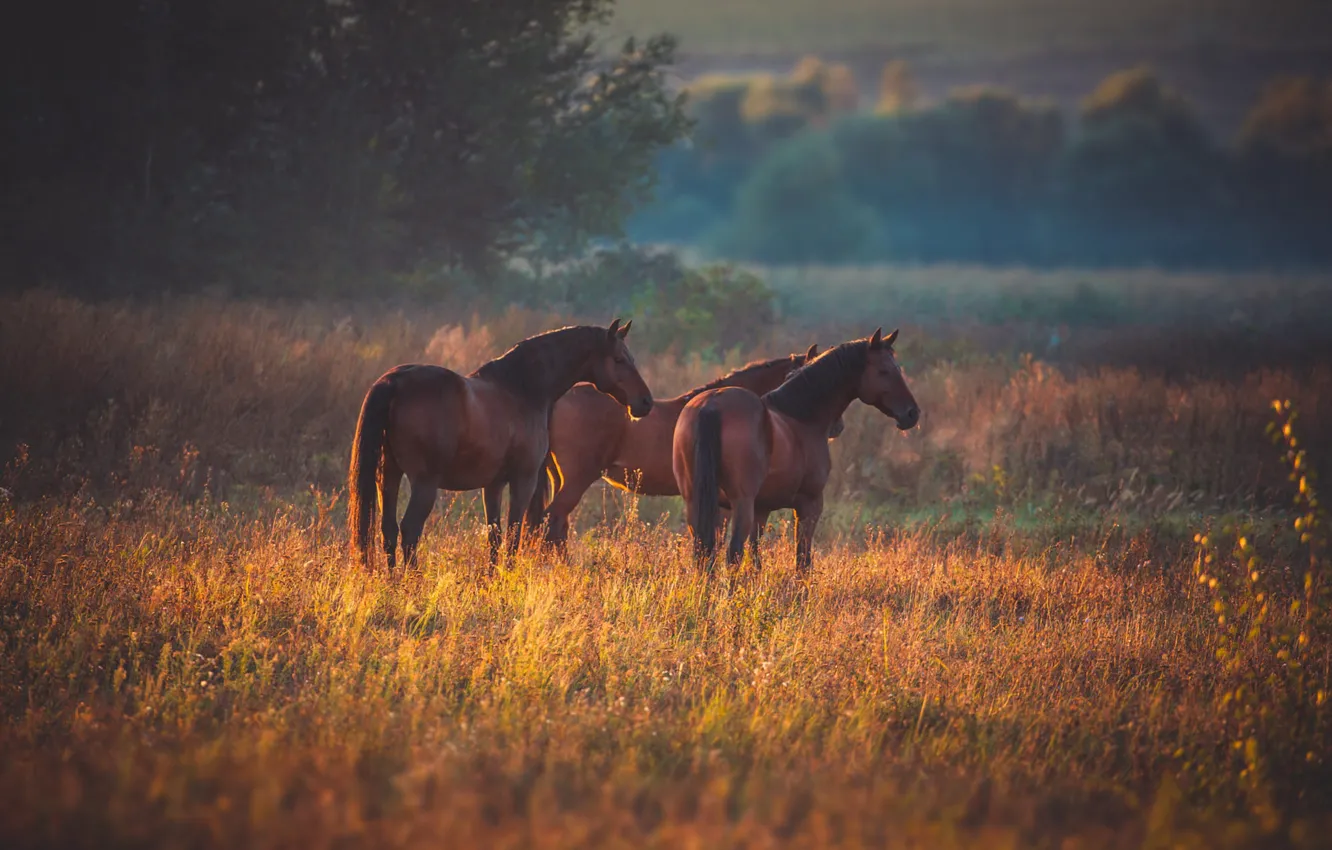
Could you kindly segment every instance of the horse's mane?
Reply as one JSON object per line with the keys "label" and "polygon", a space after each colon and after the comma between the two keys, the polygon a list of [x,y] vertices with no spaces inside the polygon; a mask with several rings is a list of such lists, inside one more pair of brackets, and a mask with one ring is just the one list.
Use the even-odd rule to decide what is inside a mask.
{"label": "horse's mane", "polygon": [[580,351],[585,355],[604,345],[607,338],[607,328],[595,326],[570,326],[544,332],[520,341],[499,357],[486,363],[474,372],[476,376],[529,395],[540,395],[548,391],[554,381],[566,371],[570,356]]}
{"label": "horse's mane", "polygon": [[868,352],[869,340],[857,340],[840,344],[827,350],[791,375],[782,385],[766,394],[763,399],[771,408],[800,421],[807,421],[830,392],[841,386],[848,373],[860,373],[865,368]]}
{"label": "horse's mane", "polygon": [[791,355],[765,360],[753,361],[737,368],[728,373],[705,384],[690,390],[682,398],[687,401],[704,392],[710,390],[735,385],[738,378],[751,373],[765,370],[776,366],[782,363],[790,363]]}

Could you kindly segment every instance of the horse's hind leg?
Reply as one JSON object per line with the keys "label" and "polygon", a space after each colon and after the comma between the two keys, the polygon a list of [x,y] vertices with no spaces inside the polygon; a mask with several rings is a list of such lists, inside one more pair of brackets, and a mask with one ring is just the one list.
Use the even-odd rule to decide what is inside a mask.
{"label": "horse's hind leg", "polygon": [[395,568],[396,552],[399,536],[399,527],[397,517],[397,501],[403,473],[389,451],[384,451],[380,482],[380,494],[382,507],[381,518],[381,528],[383,539],[383,548],[386,554],[388,568],[390,572]]}
{"label": "horse's hind leg", "polygon": [[567,542],[569,531],[569,518],[590,486],[601,476],[597,470],[569,469],[565,471],[565,482],[553,499],[547,511],[546,541],[562,548]]}
{"label": "horse's hind leg", "polygon": [[727,553],[727,560],[729,565],[737,565],[743,560],[744,548],[749,541],[755,526],[755,508],[752,499],[733,499],[731,538]]}
{"label": "horse's hind leg", "polygon": [[761,570],[760,544],[761,539],[765,532],[770,512],[756,510],[750,542],[750,551],[755,570]]}
{"label": "horse's hind leg", "polygon": [[417,565],[416,557],[417,549],[426,521],[434,506],[438,489],[433,481],[426,479],[411,480],[411,495],[401,523],[402,545],[405,568],[412,569]]}

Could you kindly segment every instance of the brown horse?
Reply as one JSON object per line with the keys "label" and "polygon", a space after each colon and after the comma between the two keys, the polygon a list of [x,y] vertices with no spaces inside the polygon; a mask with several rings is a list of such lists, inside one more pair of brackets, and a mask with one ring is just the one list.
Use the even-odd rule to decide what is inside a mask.
{"label": "brown horse", "polygon": [[[655,400],[650,415],[636,420],[626,415],[624,408],[591,386],[576,386],[555,403],[550,426],[550,453],[545,461],[549,480],[555,485],[553,498],[545,505],[549,492],[542,486],[534,496],[528,527],[535,527],[544,515],[548,519],[546,541],[559,546],[567,542],[570,516],[590,486],[600,477],[613,485],[642,495],[671,496],[679,494],[671,464],[671,443],[677,417],[691,398],[705,391],[725,386],[740,386],[760,394],[776,388],[797,369],[818,355],[817,343],[803,353],[748,364],[705,385],[673,398]],[[834,438],[841,433],[842,423],[839,418],[828,435]]]}
{"label": "brown horse", "polygon": [[349,524],[353,543],[368,564],[370,535],[376,509],[376,477],[382,506],[383,547],[392,570],[399,529],[396,518],[397,496],[403,474],[411,481],[411,496],[401,523],[403,562],[413,566],[419,537],[440,488],[461,491],[483,488],[492,564],[498,561],[501,534],[500,509],[504,487],[509,487],[508,550],[515,551],[522,535],[521,521],[537,487],[549,443],[548,425],[553,403],[576,383],[585,380],[640,418],[652,410],[652,396],[623,341],[632,323],[621,326],[617,318],[608,328],[590,326],[568,327],[528,338],[465,377],[440,366],[400,365],[376,380],[364,399],[355,435],[349,473]]}
{"label": "brown horse", "polygon": [[774,509],[793,508],[796,516],[797,568],[803,572],[811,565],[813,537],[823,508],[823,492],[832,467],[826,436],[830,427],[856,398],[895,419],[900,430],[909,430],[919,421],[919,408],[893,355],[897,330],[884,339],[880,328],[870,338],[837,345],[802,368],[776,389],[761,397],[741,388],[722,388],[698,394],[682,410],[673,437],[673,471],[686,505],[687,520],[694,538],[697,561],[712,565],[723,496],[731,508],[732,535],[727,554],[729,564],[739,564],[749,540],[758,565],[757,529]]}

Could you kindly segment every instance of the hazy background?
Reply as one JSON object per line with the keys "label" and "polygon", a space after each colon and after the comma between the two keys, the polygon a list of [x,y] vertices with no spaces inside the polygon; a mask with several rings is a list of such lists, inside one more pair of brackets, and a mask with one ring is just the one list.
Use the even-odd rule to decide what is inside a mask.
{"label": "hazy background", "polygon": [[714,256],[778,263],[959,262],[992,265],[1210,268],[1326,266],[1329,253],[1320,234],[1329,224],[1328,150],[1332,134],[1332,11],[1321,3],[950,1],[899,2],[623,4],[615,32],[665,28],[683,36],[677,82],[690,92],[697,124],[693,149],[663,158],[657,200],[630,223],[636,239],[696,245]]}

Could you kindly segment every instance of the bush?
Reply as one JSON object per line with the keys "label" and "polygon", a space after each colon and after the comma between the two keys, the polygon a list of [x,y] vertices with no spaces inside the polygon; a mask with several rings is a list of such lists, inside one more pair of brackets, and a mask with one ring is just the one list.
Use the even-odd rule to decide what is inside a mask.
{"label": "bush", "polygon": [[566,303],[575,314],[598,320],[603,316],[609,322],[611,313],[628,313],[640,291],[669,288],[689,273],[680,257],[674,252],[622,244],[615,247],[597,250],[587,258],[564,268],[543,283],[544,297]]}
{"label": "bush", "polygon": [[533,289],[533,303],[556,300],[567,306],[574,315],[603,323],[615,315],[639,318],[634,331],[635,347],[657,352],[673,349],[714,358],[739,346],[754,347],[776,319],[775,294],[758,276],[722,264],[692,269],[673,251],[624,244],[597,251],[581,262],[568,265]]}
{"label": "bush", "polygon": [[738,348],[752,349],[775,322],[775,294],[764,281],[755,275],[728,265],[712,265],[685,274],[668,285],[643,289],[635,302],[633,313],[644,317],[642,340],[651,351],[662,351],[673,348],[678,352],[696,353],[710,359],[720,359],[721,355]]}

